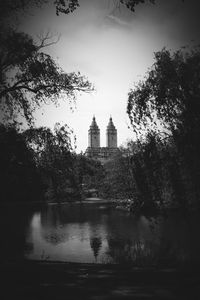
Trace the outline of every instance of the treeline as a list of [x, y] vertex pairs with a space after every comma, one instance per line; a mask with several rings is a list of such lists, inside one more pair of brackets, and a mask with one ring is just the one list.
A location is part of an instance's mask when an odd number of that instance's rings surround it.
[[[23, 33], [17, 32], [12, 28], [7, 28], [6, 34], [1, 29], [0, 38], [4, 55], [0, 63], [1, 67], [0, 86], [0, 100], [1, 118], [6, 125], [0, 125], [0, 165], [1, 201], [26, 201], [40, 199], [50, 201], [54, 200], [58, 201], [84, 198], [88, 189], [98, 190], [100, 197], [109, 198], [130, 199], [129, 203], [130, 209], [145, 207], [163, 207], [167, 206], [196, 207], [199, 202], [200, 186], [200, 148], [199, 144], [200, 126], [200, 53], [199, 46], [189, 51], [182, 49], [173, 54], [165, 49], [155, 53], [155, 63], [148, 72], [145, 79], [141, 81], [130, 91], [128, 96], [127, 111], [133, 132], [137, 135], [137, 140], [128, 144], [126, 148], [121, 148], [116, 157], [102, 166], [99, 162], [90, 160], [82, 154], [76, 155], [71, 146], [71, 132], [67, 126], [56, 125], [53, 131], [46, 127], [34, 128], [33, 111], [49, 101], [57, 105], [59, 97], [64, 94], [69, 102], [70, 108], [78, 91], [93, 91], [91, 83], [79, 73], [67, 73], [61, 70], [54, 60], [44, 52], [45, 42], [51, 37], [47, 36], [42, 37], [40, 43], [36, 43], [31, 37]], [[20, 133], [16, 128], [21, 115], [31, 128]]]
[[127, 147], [121, 148], [120, 151], [113, 160], [104, 165], [104, 171], [105, 175], [100, 185], [100, 194], [102, 197], [116, 199], [123, 200], [121, 205], [133, 211], [144, 209], [144, 210], [155, 209], [176, 208], [187, 209], [200, 207], [199, 196], [200, 198], [200, 168], [199, 145], [195, 145], [190, 142], [186, 136], [175, 140], [174, 137], [162, 138], [156, 134], [150, 133], [144, 141], [129, 142]]
[[95, 181], [96, 171], [102, 167], [100, 163], [88, 159], [82, 154], [77, 154], [73, 151], [71, 138], [72, 134], [67, 125], [63, 126], [56, 124], [54, 130], [44, 127], [29, 129], [21, 133], [13, 126], [8, 126], [0, 125], [0, 162], [1, 202], [30, 202], [57, 201], [55, 202], [80, 200], [85, 197], [83, 189], [85, 180], [88, 188], [94, 187]]
[[[62, 197], [63, 194], [70, 195], [79, 195], [78, 173], [78, 160], [71, 149], [69, 137], [69, 131], [66, 126], [58, 126], [52, 131], [47, 128], [34, 128], [35, 121], [34, 116], [34, 111], [48, 103], [59, 105], [61, 98], [68, 103], [68, 107], [72, 108], [79, 92], [91, 92], [93, 88], [91, 83], [79, 72], [67, 72], [61, 68], [52, 56], [46, 53], [46, 48], [56, 43], [58, 39], [49, 32], [39, 35], [36, 39], [26, 33], [17, 30], [25, 15], [32, 12], [34, 7], [39, 9], [47, 1], [28, 1], [14, 0], [0, 6], [0, 58], [0, 123], [0, 166], [1, 202], [37, 200], [41, 198], [50, 199]], [[79, 6], [78, 1], [58, 1], [54, 3], [56, 14], [63, 13], [67, 15], [75, 10]], [[28, 125], [31, 129], [21, 133], [16, 128], [22, 128]]]
[[104, 192], [113, 197], [130, 199], [129, 206], [133, 210], [137, 207], [161, 207], [172, 206], [185, 208], [194, 207], [199, 207], [200, 185], [200, 145], [199, 141], [200, 133], [200, 53], [199, 46], [189, 51], [182, 49], [172, 54], [166, 49], [155, 53], [155, 62], [145, 79], [137, 84], [129, 93], [127, 107], [127, 111], [133, 131], [137, 137], [136, 142], [129, 142], [126, 148], [122, 149], [116, 158], [105, 166], [107, 170], [107, 174], [105, 178], [105, 183]]

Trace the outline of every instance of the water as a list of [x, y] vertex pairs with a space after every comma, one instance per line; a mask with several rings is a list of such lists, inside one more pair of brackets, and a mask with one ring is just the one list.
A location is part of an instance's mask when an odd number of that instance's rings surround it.
[[96, 203], [73, 204], [53, 205], [44, 206], [38, 209], [26, 209], [22, 208], [10, 209], [4, 209], [1, 219], [1, 240], [3, 241], [1, 249], [1, 259], [15, 259], [24, 258], [38, 260], [59, 261], [93, 263], [131, 263], [137, 266], [142, 266], [163, 265], [172, 266], [184, 263], [196, 263], [200, 261], [200, 254], [199, 219], [198, 215], [186, 216], [176, 213], [172, 214], [166, 218], [160, 217], [148, 218], [144, 216], [139, 216], [135, 217], [129, 212], [115, 209], [114, 204]]

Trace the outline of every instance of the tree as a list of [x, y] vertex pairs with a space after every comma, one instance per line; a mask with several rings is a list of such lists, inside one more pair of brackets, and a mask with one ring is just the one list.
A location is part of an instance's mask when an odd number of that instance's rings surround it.
[[131, 123], [134, 129], [137, 130], [137, 126], [150, 126], [157, 119], [161, 122], [164, 127], [172, 131], [177, 130], [192, 130], [200, 126], [200, 104], [199, 100], [200, 94], [200, 88], [199, 84], [200, 76], [200, 51], [198, 47], [190, 52], [187, 52], [180, 50], [172, 54], [166, 49], [155, 53], [155, 62], [150, 71], [149, 71], [145, 80], [140, 82], [136, 87], [129, 92], [127, 110]]
[[[0, 104], [8, 118], [13, 118], [21, 112], [25, 117], [29, 125], [33, 119], [32, 114], [35, 108], [40, 106], [48, 100], [58, 104], [57, 99], [61, 94], [74, 99], [76, 95], [76, 91], [86, 91], [91, 90], [91, 85], [81, 74], [71, 73], [67, 74], [59, 68], [53, 59], [48, 55], [40, 50], [50, 44], [45, 42], [49, 41], [49, 35], [45, 36], [39, 45], [38, 45], [28, 36], [23, 33], [20, 33], [10, 28], [8, 30], [6, 19], [29, 9], [34, 5], [39, 6], [49, 2], [48, 0], [38, 0], [30, 1], [15, 0], [13, 1], [9, 0], [4, 3], [0, 3], [1, 19], [1, 30], [0, 34], [1, 54], [0, 68], [1, 72], [0, 77]], [[79, 7], [79, 0], [54, 0], [54, 4], [57, 14], [63, 13], [68, 14], [72, 12]], [[134, 11], [136, 5], [147, 2], [147, 0], [116, 0], [116, 5], [124, 5], [129, 9]], [[148, 0], [153, 4], [155, 0]]]
[[3, 19], [7, 18], [14, 15], [16, 16], [19, 13], [26, 12], [35, 6], [40, 7], [46, 3], [51, 2], [53, 2], [54, 5], [56, 10], [56, 14], [63, 13], [67, 14], [72, 13], [75, 9], [79, 7], [79, 1], [77, 0], [25, 0], [27, 1], [19, 0], [11, 0], [3, 1], [4, 0], [0, 1], [0, 18]]
[[156, 0], [119, 0], [119, 3], [126, 6], [128, 9], [134, 12], [135, 11], [135, 7], [139, 4], [143, 4], [147, 2], [153, 3], [154, 5], [155, 1]]
[[130, 166], [130, 162], [128, 152], [122, 147], [115, 156], [104, 164], [101, 175], [99, 178], [97, 187], [99, 190], [100, 195], [104, 198], [113, 199], [124, 199], [133, 198], [134, 190], [134, 184]]
[[[200, 87], [199, 83], [200, 79], [200, 51], [198, 47], [189, 51], [181, 49], [172, 54], [166, 49], [155, 53], [155, 62], [151, 70], [149, 71], [145, 80], [140, 82], [135, 88], [130, 91], [128, 99], [127, 111], [133, 128], [136, 132], [140, 132], [140, 128], [146, 128], [147, 132], [151, 131], [153, 127], [156, 131], [157, 119], [162, 125], [163, 131], [167, 129], [169, 135], [165, 142], [169, 145], [162, 148], [161, 155], [163, 158], [161, 161], [167, 171], [167, 179], [170, 183], [173, 201], [177, 201], [184, 207], [191, 204], [193, 205], [198, 203], [200, 192], [199, 186], [200, 172], [200, 163], [199, 154], [200, 148], [199, 144], [200, 126]], [[149, 174], [146, 178], [154, 178]], [[163, 137], [162, 130], [160, 137]], [[150, 163], [147, 158], [146, 162]], [[168, 159], [164, 160], [165, 156]]]
[[95, 190], [99, 191], [100, 187], [104, 174], [104, 168], [100, 162], [89, 158], [82, 154], [83, 153], [74, 156], [74, 173], [76, 177], [76, 180], [78, 184], [80, 191], [80, 193], [84, 196], [88, 196], [86, 195], [90, 194], [90, 190]]
[[0, 105], [5, 114], [8, 119], [14, 118], [16, 114], [22, 113], [30, 125], [33, 120], [32, 112], [43, 104], [51, 101], [53, 103], [58, 104], [58, 100], [61, 96], [71, 101], [75, 100], [76, 96], [76, 93], [82, 91], [87, 92], [92, 90], [92, 87], [89, 81], [79, 73], [65, 73], [56, 63], [51, 56], [41, 51], [44, 47], [52, 44], [51, 37], [49, 34], [41, 38], [40, 43], [36, 44], [31, 37], [26, 34], [9, 29], [7, 33], [0, 32], [1, 49], [0, 50], [1, 54], [0, 65], [1, 69], [0, 80]]
[[67, 125], [62, 126], [58, 123], [54, 126], [54, 131], [52, 131], [48, 128], [43, 127], [37, 128], [33, 128], [26, 130], [23, 134], [26, 140], [28, 147], [34, 152], [35, 156], [35, 162], [38, 169], [43, 182], [46, 186], [46, 194], [47, 198], [56, 198], [57, 202], [60, 198], [70, 196], [79, 195], [79, 191], [78, 184], [76, 180], [74, 169], [74, 155], [72, 152], [71, 136], [72, 132]]
[[[22, 32], [17, 32], [14, 25], [18, 19], [20, 22], [20, 14], [29, 12], [33, 6], [39, 7], [51, 1], [45, 0], [29, 0], [25, 1], [21, 0], [8, 0], [0, 3], [0, 24], [1, 26], [0, 33], [0, 107], [4, 115], [4, 120], [15, 120], [18, 115], [22, 113], [29, 125], [33, 122], [33, 111], [46, 102], [51, 102], [57, 105], [59, 103], [58, 98], [62, 97], [69, 100], [70, 106], [75, 99], [78, 92], [85, 92], [93, 90], [90, 82], [78, 72], [67, 73], [59, 67], [52, 57], [44, 52], [44, 48], [58, 42], [58, 40], [53, 40], [53, 36], [49, 33], [39, 37], [39, 42], [37, 43], [28, 35]], [[62, 13], [68, 14], [74, 11], [79, 5], [78, 0], [55, 0], [53, 1], [57, 14]]]
[[10, 126], [6, 127], [0, 124], [0, 162], [1, 166], [0, 171], [1, 195], [1, 201], [13, 201], [11, 202], [20, 201], [39, 200], [42, 196], [43, 188], [38, 171], [35, 164], [33, 152], [28, 148], [24, 138], [22, 134], [18, 133], [15, 128]]
[[[0, 17], [1, 19], [9, 16], [14, 14], [15, 15], [22, 12], [27, 10], [33, 7], [33, 6], [40, 7], [44, 4], [49, 2], [53, 2], [56, 12], [57, 15], [62, 14], [68, 14], [74, 12], [77, 8], [81, 7], [80, 6], [79, 0], [25, 0], [27, 1], [19, 0], [8, 0], [5, 2], [2, 0], [2, 4], [0, 1]], [[120, 7], [121, 5], [126, 7], [133, 12], [135, 11], [136, 6], [140, 4], [144, 4], [148, 2], [155, 4], [156, 0], [113, 0], [113, 4], [117, 7]], [[183, 0], [179, 0], [183, 2], [185, 1]]]
[[23, 132], [22, 134], [25, 139], [28, 146], [34, 153], [35, 157], [35, 161], [37, 165], [38, 164], [42, 153], [44, 152], [46, 148], [50, 148], [52, 146], [57, 146], [62, 150], [72, 151], [72, 142], [71, 137], [73, 133], [73, 132], [67, 125], [67, 124], [61, 126], [60, 123], [56, 123], [53, 132], [50, 128], [44, 127], [34, 128], [30, 128]]

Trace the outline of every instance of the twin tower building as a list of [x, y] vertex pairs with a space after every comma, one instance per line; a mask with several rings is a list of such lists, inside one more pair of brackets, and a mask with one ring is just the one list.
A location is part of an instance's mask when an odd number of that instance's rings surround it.
[[86, 156], [90, 158], [99, 160], [103, 163], [112, 158], [114, 154], [118, 151], [117, 144], [117, 130], [114, 125], [112, 119], [112, 117], [110, 117], [108, 125], [106, 131], [106, 147], [100, 147], [100, 130], [96, 122], [96, 120], [94, 116], [92, 122], [88, 131], [88, 147], [86, 150]]

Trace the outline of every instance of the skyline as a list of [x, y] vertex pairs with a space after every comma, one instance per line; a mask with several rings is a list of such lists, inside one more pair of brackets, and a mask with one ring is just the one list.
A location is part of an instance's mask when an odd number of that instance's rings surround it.
[[122, 144], [129, 138], [135, 138], [133, 132], [127, 128], [129, 123], [126, 113], [126, 104], [129, 90], [133, 87], [134, 83], [143, 78], [153, 63], [153, 53], [165, 47], [174, 51], [185, 45], [194, 45], [200, 43], [198, 31], [200, 23], [198, 16], [198, 1], [194, 0], [183, 2], [179, 0], [171, 1], [158, 0], [155, 5], [149, 3], [137, 6], [134, 14], [125, 8], [118, 9], [114, 7], [112, 1], [80, 0], [80, 7], [73, 14], [56, 16], [54, 7], [48, 4], [39, 10], [35, 9], [29, 17], [25, 17], [19, 28], [35, 37], [42, 32], [48, 32], [61, 34], [58, 43], [46, 48], [45, 52], [51, 55], [66, 72], [80, 71], [82, 75], [86, 75], [90, 81], [94, 84], [96, 91], [90, 94], [83, 94], [77, 98], [76, 108], [73, 113], [62, 99], [60, 107], [49, 105], [43, 107], [35, 113], [36, 126], [48, 126], [52, 128], [56, 122], [66, 123], [73, 129], [77, 139], [77, 151], [86, 151], [88, 138], [88, 130], [94, 114], [101, 132], [101, 146], [105, 146], [105, 133], [110, 115], [112, 115], [113, 121], [118, 131], [118, 145]]

